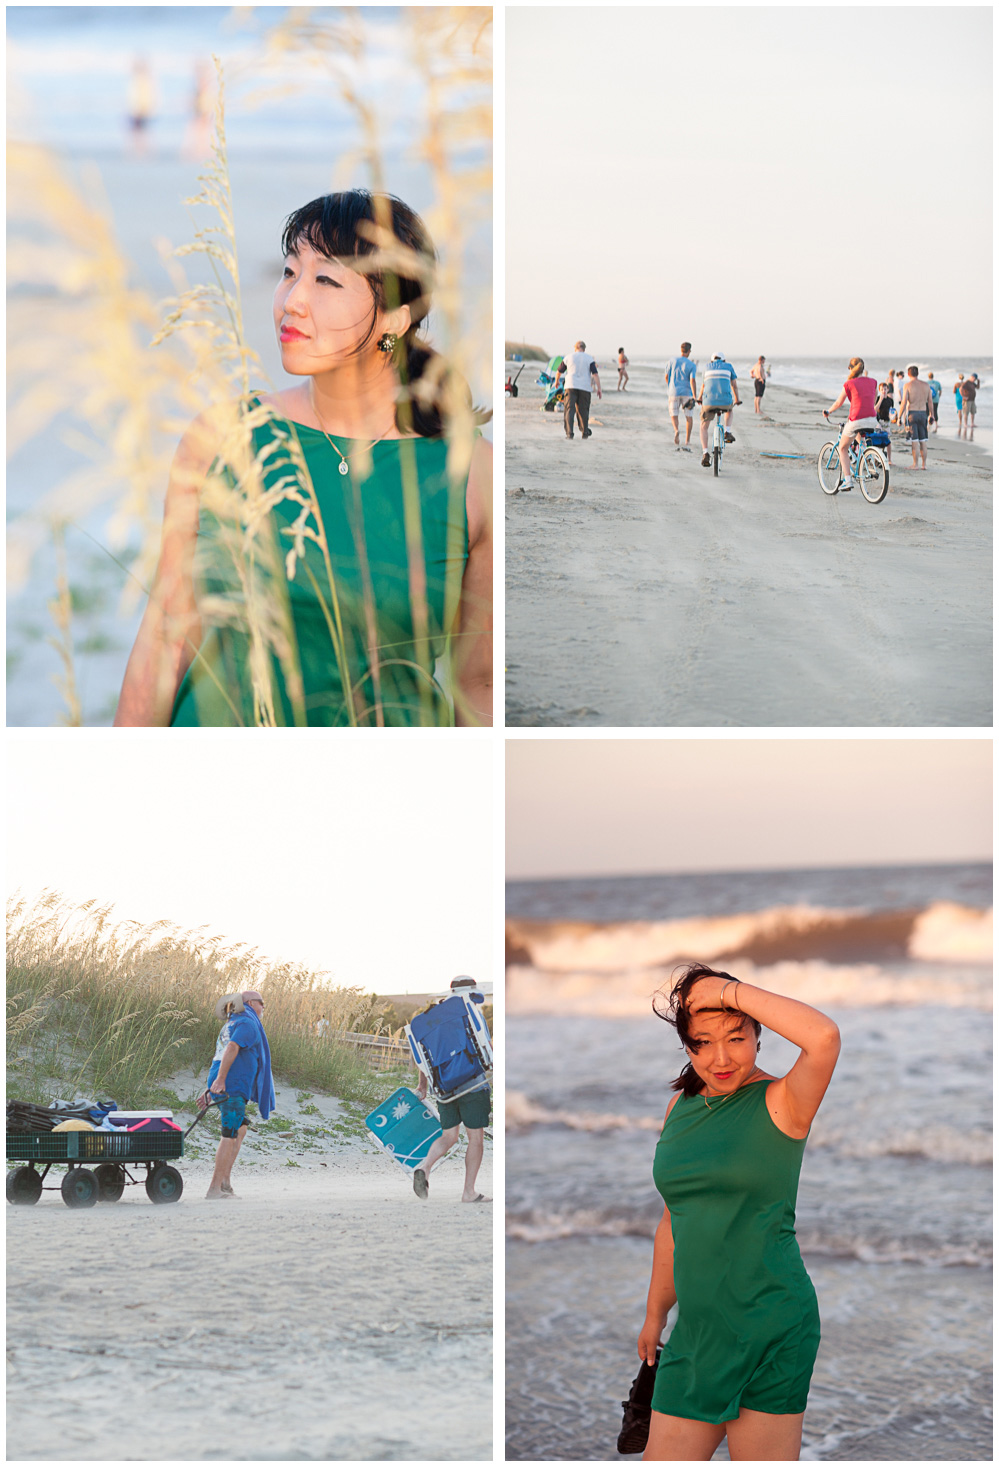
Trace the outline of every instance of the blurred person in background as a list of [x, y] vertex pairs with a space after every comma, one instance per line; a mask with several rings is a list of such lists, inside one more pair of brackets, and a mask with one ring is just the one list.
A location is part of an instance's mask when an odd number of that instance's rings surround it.
[[149, 63], [144, 57], [139, 56], [133, 61], [128, 89], [128, 126], [132, 149], [137, 156], [145, 156], [149, 149], [149, 133], [156, 106], [156, 89]]

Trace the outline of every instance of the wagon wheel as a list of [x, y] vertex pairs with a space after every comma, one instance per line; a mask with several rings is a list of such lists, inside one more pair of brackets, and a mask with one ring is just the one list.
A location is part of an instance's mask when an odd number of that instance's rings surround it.
[[183, 1189], [183, 1179], [179, 1171], [174, 1167], [158, 1164], [148, 1173], [145, 1185], [147, 1195], [154, 1204], [163, 1204], [176, 1202], [180, 1199]]
[[93, 1171], [82, 1167], [74, 1167], [69, 1170], [63, 1180], [60, 1188], [65, 1204], [72, 1208], [81, 1208], [95, 1206], [98, 1200], [98, 1180]]
[[39, 1199], [42, 1192], [42, 1178], [33, 1167], [25, 1166], [8, 1171], [6, 1179], [6, 1195], [8, 1203], [15, 1205], [34, 1205]]
[[102, 1203], [114, 1203], [121, 1199], [125, 1185], [125, 1171], [123, 1167], [112, 1163], [102, 1163], [96, 1167], [95, 1172], [98, 1188], [98, 1201]]

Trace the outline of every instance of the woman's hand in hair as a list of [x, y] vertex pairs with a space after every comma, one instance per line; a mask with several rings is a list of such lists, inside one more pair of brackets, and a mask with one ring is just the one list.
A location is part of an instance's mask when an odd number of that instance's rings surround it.
[[689, 1015], [709, 1011], [716, 1011], [722, 1008], [722, 992], [727, 984], [726, 1007], [732, 1008], [732, 1000], [736, 985], [735, 981], [711, 976], [706, 976], [696, 980], [690, 989], [684, 1005]]

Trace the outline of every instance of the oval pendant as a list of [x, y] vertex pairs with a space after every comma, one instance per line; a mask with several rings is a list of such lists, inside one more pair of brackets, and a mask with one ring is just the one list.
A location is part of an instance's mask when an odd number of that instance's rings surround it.
[[342, 476], [348, 474], [349, 470], [348, 464], [345, 459], [340, 461], [339, 468], [339, 472]]

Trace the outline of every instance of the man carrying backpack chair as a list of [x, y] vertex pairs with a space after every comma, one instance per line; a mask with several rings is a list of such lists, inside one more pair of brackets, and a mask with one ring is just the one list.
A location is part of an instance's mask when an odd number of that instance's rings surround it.
[[[459, 1126], [464, 1123], [467, 1135], [464, 1184], [461, 1202], [481, 1202], [490, 1200], [476, 1190], [475, 1184], [484, 1153], [484, 1130], [489, 1121], [491, 1093], [488, 1077], [483, 1072], [479, 1084], [473, 1079], [451, 1100], [439, 1096], [437, 1101], [442, 1134], [432, 1145], [424, 1161], [414, 1172], [414, 1191], [419, 1198], [426, 1199], [429, 1194], [429, 1175], [434, 1165], [453, 1148], [459, 1138]], [[460, 977], [452, 980], [449, 997], [437, 1002], [448, 1004], [456, 997], [467, 998], [477, 1005], [484, 1003], [484, 995], [476, 989], [473, 979]], [[422, 1100], [426, 1095], [429, 1081], [425, 1070], [421, 1067], [417, 1095]], [[491, 1049], [487, 1057], [491, 1063]]]

